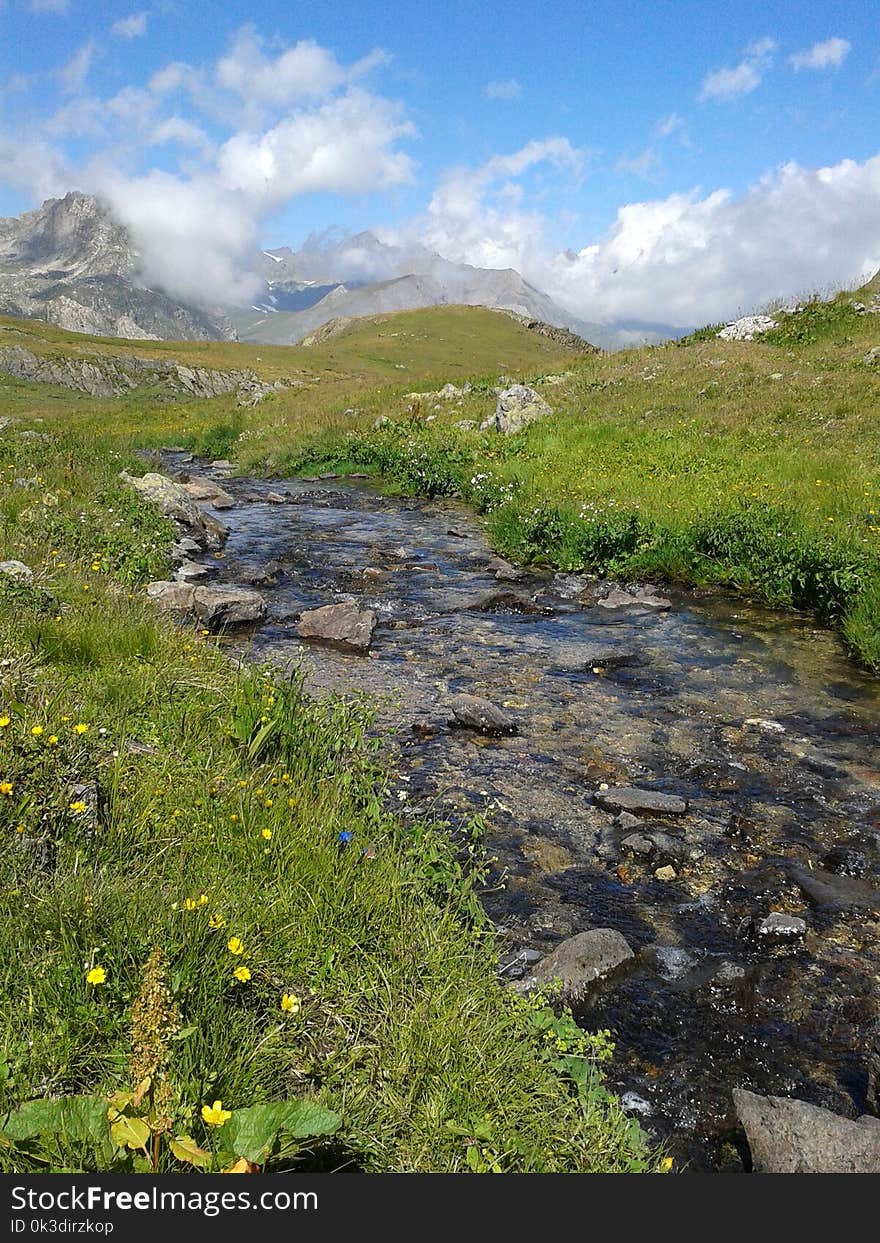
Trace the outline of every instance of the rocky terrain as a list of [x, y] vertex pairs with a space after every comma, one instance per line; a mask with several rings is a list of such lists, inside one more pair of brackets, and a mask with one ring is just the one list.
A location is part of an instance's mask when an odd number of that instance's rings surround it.
[[71, 331], [139, 340], [160, 339], [233, 339], [235, 335], [224, 315], [186, 304], [165, 293], [145, 287], [138, 277], [139, 256], [126, 229], [115, 219], [107, 206], [93, 197], [73, 191], [61, 199], [49, 199], [40, 208], [17, 217], [0, 218], [0, 313], [46, 320]]

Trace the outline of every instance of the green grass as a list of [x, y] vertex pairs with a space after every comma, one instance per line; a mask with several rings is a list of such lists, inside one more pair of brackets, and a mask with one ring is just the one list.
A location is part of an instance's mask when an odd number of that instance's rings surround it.
[[[342, 1119], [333, 1139], [273, 1152], [268, 1168], [346, 1166], [371, 1170], [639, 1171], [654, 1164], [636, 1124], [625, 1118], [602, 1085], [605, 1037], [585, 1037], [566, 1019], [503, 988], [495, 979], [496, 948], [477, 899], [483, 874], [480, 822], [402, 824], [385, 810], [385, 775], [376, 758], [370, 705], [358, 698], [309, 701], [296, 683], [229, 663], [215, 641], [197, 629], [180, 631], [156, 615], [142, 595], [143, 581], [165, 573], [171, 527], [118, 481], [119, 470], [143, 467], [132, 447], [200, 435], [209, 437], [240, 415], [228, 401], [170, 407], [136, 397], [107, 402], [11, 382], [0, 389], [0, 414], [17, 420], [0, 433], [0, 559], [19, 558], [35, 570], [34, 584], [0, 586], [0, 833], [5, 841], [0, 864], [0, 1170], [144, 1168], [146, 1158], [133, 1151], [93, 1147], [68, 1135], [14, 1141], [3, 1135], [4, 1116], [29, 1100], [108, 1095], [137, 1087], [144, 1043], [160, 1043], [169, 1134], [187, 1134], [210, 1150], [217, 1142], [200, 1109], [218, 1098], [232, 1111], [267, 1101], [314, 1099]], [[150, 955], [159, 949], [176, 1018], [154, 1026], [132, 1017]], [[181, 1168], [163, 1138], [157, 1168]], [[281, 1010], [285, 993], [298, 997], [298, 1012]], [[47, 443], [18, 436], [28, 427], [45, 435]], [[98, 966], [106, 978], [90, 984], [86, 974]], [[281, 402], [257, 417], [277, 419]]]

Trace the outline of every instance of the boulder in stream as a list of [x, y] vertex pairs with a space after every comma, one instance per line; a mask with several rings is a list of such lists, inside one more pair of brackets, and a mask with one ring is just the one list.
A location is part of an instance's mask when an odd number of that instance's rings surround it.
[[595, 796], [597, 802], [606, 809], [621, 812], [673, 815], [684, 815], [688, 809], [688, 801], [680, 797], [657, 791], [639, 789], [632, 787], [615, 787], [598, 791]]
[[561, 982], [561, 999], [568, 1003], [579, 1001], [592, 985], [619, 970], [634, 958], [633, 950], [623, 936], [614, 929], [600, 928], [581, 932], [559, 944], [535, 966], [532, 972], [518, 987], [520, 991], [528, 992], [557, 980]]
[[215, 587], [198, 587], [194, 590], [193, 603], [196, 614], [209, 629], [220, 629], [227, 626], [257, 622], [264, 619], [267, 611], [264, 599], [258, 592], [239, 586], [219, 586]]
[[666, 611], [672, 608], [672, 601], [666, 597], [660, 595], [648, 587], [632, 592], [616, 588], [611, 590], [607, 596], [598, 602], [600, 607], [607, 610], [613, 610], [625, 608], [634, 608], [651, 609], [657, 611]]
[[301, 638], [335, 645], [350, 650], [363, 653], [369, 649], [376, 623], [376, 613], [370, 609], [363, 609], [354, 601], [345, 601], [302, 612], [297, 625], [297, 632]]
[[169, 612], [189, 612], [193, 606], [194, 587], [186, 582], [156, 581], [148, 584], [146, 590], [148, 596], [161, 610]]
[[449, 703], [454, 718], [449, 724], [459, 727], [472, 729], [491, 735], [511, 735], [518, 732], [518, 726], [499, 708], [489, 700], [478, 696], [462, 693], [453, 697]]
[[864, 1115], [853, 1121], [803, 1101], [772, 1096], [764, 1097], [742, 1089], [734, 1089], [733, 1096], [736, 1112], [748, 1140], [755, 1173], [880, 1173], [880, 1120]]

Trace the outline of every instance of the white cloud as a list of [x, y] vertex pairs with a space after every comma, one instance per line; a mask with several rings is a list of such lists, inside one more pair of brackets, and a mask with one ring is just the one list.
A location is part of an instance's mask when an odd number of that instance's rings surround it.
[[96, 50], [94, 42], [90, 40], [84, 44], [75, 52], [70, 61], [57, 72], [57, 76], [65, 93], [74, 94], [82, 90], [84, 86], [94, 58]]
[[145, 9], [113, 22], [111, 29], [111, 35], [129, 40], [144, 36], [147, 29], [148, 13]]
[[677, 113], [674, 112], [660, 119], [655, 127], [655, 133], [658, 138], [664, 138], [668, 137], [675, 132], [683, 128], [684, 122], [682, 117]]
[[[130, 86], [104, 99], [84, 89], [97, 46], [87, 42], [55, 75], [69, 99], [47, 119], [36, 119], [7, 141], [0, 133], [0, 181], [29, 190], [37, 198], [75, 187], [105, 196], [129, 228], [141, 255], [146, 280], [179, 296], [200, 302], [250, 301], [259, 284], [251, 269], [263, 221], [281, 205], [304, 193], [360, 194], [383, 191], [413, 179], [415, 164], [402, 145], [416, 134], [401, 105], [359, 85], [364, 76], [388, 60], [380, 51], [346, 65], [313, 41], [269, 47], [250, 26], [238, 31], [217, 63], [199, 67], [176, 61], [161, 68], [144, 87]], [[63, 155], [67, 139], [89, 140], [91, 154], [71, 168]]]
[[511, 79], [489, 81], [484, 88], [483, 93], [486, 99], [508, 101], [519, 99], [522, 95], [522, 85], [515, 79]]
[[789, 57], [789, 62], [797, 72], [803, 69], [821, 70], [840, 67], [851, 49], [851, 44], [848, 40], [838, 37], [832, 37], [825, 41], [817, 43], [810, 48], [794, 54]]
[[229, 50], [217, 63], [214, 76], [219, 87], [246, 99], [279, 106], [310, 98], [320, 98], [340, 87], [353, 83], [375, 68], [388, 63], [388, 54], [378, 49], [348, 66], [342, 66], [332, 52], [311, 40], [304, 40], [282, 50], [275, 57], [265, 55], [265, 42], [252, 25], [238, 30]]
[[354, 193], [382, 190], [412, 179], [413, 163], [409, 156], [393, 148], [397, 139], [414, 136], [413, 126], [402, 118], [398, 105], [353, 87], [342, 96], [313, 109], [299, 110], [263, 133], [242, 132], [234, 135], [221, 148], [218, 160], [219, 181], [227, 189], [243, 191], [260, 201], [274, 205], [299, 194], [315, 191]]
[[648, 146], [633, 158], [622, 154], [615, 163], [615, 171], [619, 173], [633, 175], [644, 180], [649, 180], [660, 172], [661, 160], [658, 150], [653, 146]]
[[469, 180], [455, 169], [441, 180], [427, 216], [395, 234], [412, 242], [420, 239], [449, 259], [491, 267], [514, 267], [573, 314], [596, 322], [632, 321], [690, 327], [751, 311], [773, 299], [856, 279], [880, 268], [880, 154], [862, 163], [846, 160], [834, 166], [810, 170], [790, 162], [738, 197], [723, 189], [643, 200], [622, 206], [606, 235], [577, 253], [560, 250], [555, 242], [557, 223], [528, 208], [527, 196], [508, 205], [491, 193], [492, 185], [472, 172]]
[[765, 73], [772, 63], [772, 58], [776, 48], [776, 41], [766, 36], [745, 48], [744, 59], [734, 67], [724, 67], [709, 74], [703, 80], [698, 97], [701, 101], [730, 99], [751, 92], [759, 86]]

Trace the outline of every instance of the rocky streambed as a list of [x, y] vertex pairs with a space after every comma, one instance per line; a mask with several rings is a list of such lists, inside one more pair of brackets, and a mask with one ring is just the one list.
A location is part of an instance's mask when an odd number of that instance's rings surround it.
[[[394, 787], [402, 814], [486, 812], [497, 871], [484, 903], [509, 947], [501, 968], [515, 988], [565, 963], [575, 1012], [587, 1028], [611, 1028], [618, 1046], [610, 1077], [627, 1107], [693, 1169], [741, 1168], [746, 1149], [741, 1122], [748, 1092], [801, 1099], [850, 1119], [876, 1108], [880, 987], [880, 685], [850, 665], [836, 638], [800, 618], [781, 615], [729, 598], [596, 583], [581, 576], [519, 571], [494, 557], [479, 520], [455, 503], [387, 497], [366, 481], [322, 479], [265, 482], [233, 478], [171, 453], [163, 469], [200, 476], [191, 495], [216, 480], [228, 534], [222, 559], [187, 548], [189, 582], [254, 589], [263, 606], [235, 637], [255, 658], [300, 664], [313, 691], [367, 691], [381, 700], [380, 722], [392, 735]], [[321, 619], [312, 611], [343, 603]], [[563, 943], [587, 931], [573, 951]]]

